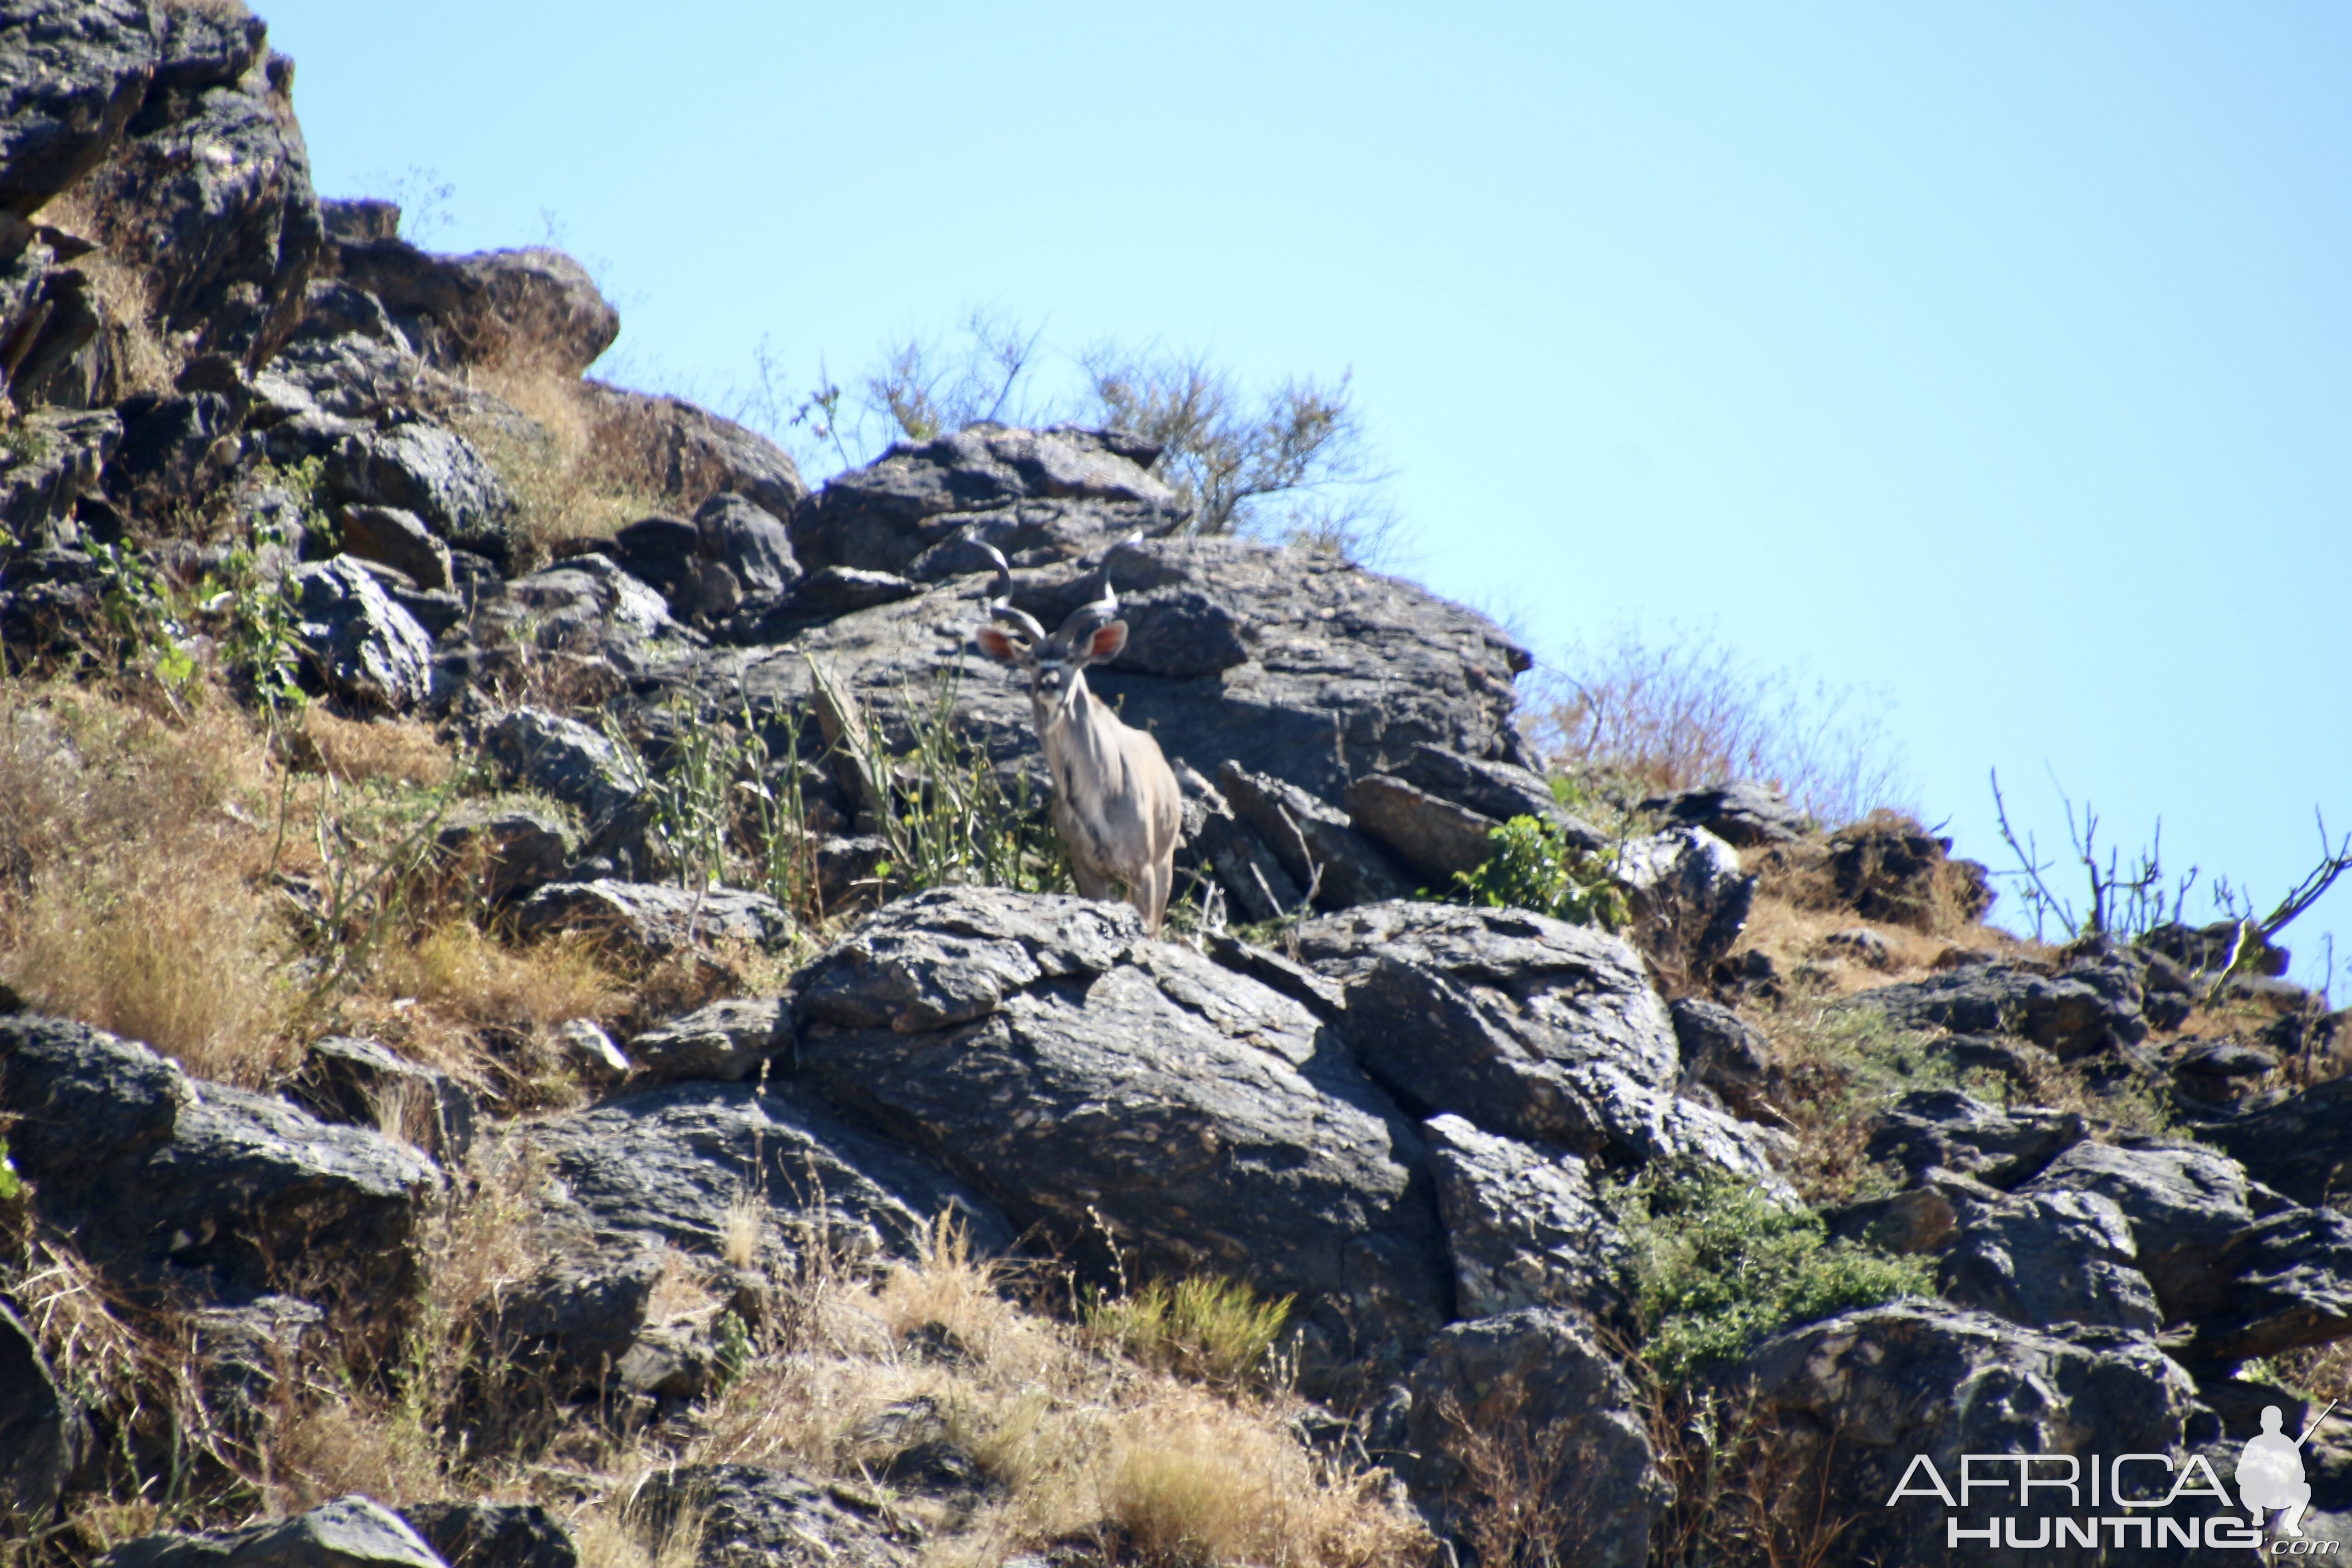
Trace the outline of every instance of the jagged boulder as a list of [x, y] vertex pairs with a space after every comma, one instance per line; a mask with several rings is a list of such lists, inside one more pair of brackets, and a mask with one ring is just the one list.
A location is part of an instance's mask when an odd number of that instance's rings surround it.
[[451, 1568], [577, 1568], [581, 1552], [570, 1531], [543, 1505], [452, 1500], [410, 1504], [400, 1510], [401, 1516]]
[[404, 712], [428, 699], [432, 691], [433, 643], [415, 617], [390, 598], [372, 574], [350, 558], [341, 556], [295, 571], [294, 630], [309, 666], [329, 691], [352, 701], [393, 713]]
[[99, 490], [100, 476], [121, 445], [123, 434], [121, 418], [110, 409], [79, 413], [46, 412], [29, 416], [5, 443], [0, 443], [0, 525], [20, 544], [37, 543], [71, 516], [77, 500]]
[[1331, 910], [1409, 897], [1412, 881], [1376, 845], [1354, 831], [1349, 816], [1297, 786], [1268, 774], [1255, 773], [1229, 759], [1218, 771], [1219, 788], [1238, 820], [1248, 825], [1297, 889], [1312, 890], [1315, 906]]
[[1137, 915], [1124, 905], [998, 890], [938, 889], [887, 905], [797, 977], [800, 1081], [832, 1101], [937, 1159], [997, 1201], [1017, 1224], [1039, 1226], [1066, 1245], [1087, 1246], [1107, 1227], [1134, 1274], [1217, 1272], [1247, 1278], [1266, 1291], [1302, 1293], [1317, 1328], [1346, 1348], [1351, 1331], [1363, 1350], [1416, 1342], [1441, 1322], [1447, 1293], [1444, 1254], [1419, 1132], [1363, 1077], [1338, 1039], [1299, 1004], [1179, 946], [1143, 940]]
[[1345, 798], [1350, 825], [1402, 858], [1442, 890], [1453, 888], [1454, 877], [1473, 872], [1494, 855], [1494, 820], [1386, 773], [1368, 773], [1350, 783]]
[[1976, 861], [1949, 858], [1952, 840], [1930, 836], [1918, 823], [1894, 812], [1878, 812], [1836, 831], [1826, 845], [1826, 864], [1839, 897], [1865, 919], [1928, 931], [1977, 920], [1990, 908], [1993, 898], [1986, 868]]
[[1517, 910], [1391, 901], [1306, 921], [1295, 934], [1300, 956], [1345, 994], [1345, 1036], [1373, 1079], [1422, 1115], [1453, 1111], [1489, 1132], [1560, 1147], [1620, 1166], [1693, 1159], [1782, 1187], [1772, 1169], [1768, 1134], [1677, 1094], [1682, 1064], [1673, 1024], [1632, 948], [1609, 933]]
[[2218, 1310], [2196, 1322], [2186, 1353], [2223, 1364], [2352, 1337], [2352, 1218], [2332, 1208], [2295, 1208], [2272, 1214], [2230, 1240], [2217, 1260], [2216, 1271], [2227, 1279], [2226, 1298]]
[[[1672, 1490], [1657, 1471], [1655, 1452], [1631, 1384], [1614, 1359], [1603, 1352], [1579, 1321], [1566, 1313], [1530, 1308], [1452, 1325], [1433, 1339], [1427, 1356], [1412, 1373], [1407, 1473], [1417, 1500], [1443, 1526], [1457, 1531], [1473, 1511], [1499, 1507], [1542, 1511], [1559, 1521], [1560, 1535], [1543, 1543], [1558, 1561], [1606, 1568], [1636, 1568], [1647, 1560], [1654, 1519]], [[1505, 1495], [1531, 1470], [1538, 1495]]]
[[2223, 1155], [2189, 1145], [2131, 1148], [2083, 1141], [2063, 1151], [2020, 1190], [2026, 1194], [2094, 1193], [2115, 1202], [2128, 1222], [2138, 1254], [2138, 1268], [2147, 1277], [2168, 1323], [2201, 1317], [2226, 1308], [2231, 1278], [2223, 1259], [2228, 1247], [2258, 1218], [2288, 1207], [2284, 1201], [2252, 1187], [2242, 1168]]
[[383, 426], [344, 434], [328, 449], [323, 474], [328, 497], [335, 502], [394, 508], [416, 517], [436, 538], [499, 563], [507, 562], [513, 548], [509, 524], [517, 505], [492, 466], [468, 441], [425, 416], [408, 412], [392, 416]]
[[593, 823], [635, 800], [640, 789], [614, 740], [575, 720], [527, 705], [510, 711], [488, 729], [483, 737], [483, 750], [514, 784], [541, 792], [575, 808]]
[[1753, 905], [1758, 879], [1742, 871], [1738, 856], [1728, 844], [1698, 827], [1681, 827], [1623, 844], [1617, 852], [1616, 877], [1627, 890], [1638, 936], [1646, 952], [1687, 974], [1698, 973], [1727, 951], [1743, 929]]
[[158, 321], [196, 353], [221, 353], [256, 369], [284, 344], [303, 308], [307, 284], [324, 242], [324, 228], [310, 182], [307, 150], [290, 108], [292, 61], [265, 53], [262, 27], [249, 18], [208, 18], [193, 7], [175, 9], [155, 84], [121, 142], [86, 180], [81, 191], [100, 238], [116, 256], [143, 270], [152, 289]]
[[857, 1130], [812, 1097], [785, 1084], [695, 1081], [635, 1091], [591, 1110], [562, 1114], [533, 1123], [525, 1136], [551, 1159], [583, 1222], [597, 1238], [652, 1237], [694, 1251], [717, 1254], [728, 1237], [730, 1205], [746, 1191], [765, 1205], [763, 1243], [788, 1254], [824, 1239], [851, 1256], [911, 1256], [936, 1218], [949, 1215], [967, 1230], [977, 1250], [992, 1255], [1010, 1247], [1013, 1233], [991, 1203], [923, 1157]]
[[330, 1035], [312, 1043], [289, 1089], [289, 1096], [323, 1120], [373, 1127], [429, 1152], [445, 1164], [454, 1165], [463, 1159], [476, 1137], [478, 1107], [472, 1092], [449, 1075], [411, 1061], [374, 1040]]
[[498, 250], [462, 256], [429, 254], [393, 236], [334, 243], [331, 266], [340, 279], [377, 299], [425, 363], [440, 370], [503, 363], [543, 369], [559, 376], [577, 376], [618, 337], [619, 317], [578, 260], [547, 247]]
[[1424, 1121], [1439, 1205], [1454, 1265], [1456, 1309], [1464, 1317], [1484, 1317], [1532, 1306], [1560, 1308], [1598, 1321], [1622, 1303], [1622, 1279], [1631, 1254], [1615, 1225], [1595, 1197], [1591, 1174], [1577, 1156], [1484, 1133], [1462, 1117], [1444, 1115]]
[[583, 388], [592, 426], [592, 440], [613, 479], [691, 514], [715, 494], [737, 492], [781, 521], [790, 519], [809, 492], [791, 457], [772, 442], [752, 431], [677, 398], [648, 395], [590, 381]]
[[2127, 1218], [2113, 1201], [2095, 1192], [2067, 1191], [2027, 1195], [1991, 1205], [1973, 1206], [1938, 1266], [1938, 1293], [1956, 1305], [1982, 1310], [2030, 1327], [2078, 1323], [2153, 1332], [2162, 1322], [2156, 1297], [2137, 1266], [2138, 1252]]
[[2031, 1180], [2089, 1134], [2081, 1115], [2021, 1106], [2004, 1111], [1956, 1089], [1928, 1089], [1911, 1093], [1880, 1114], [1864, 1151], [1869, 1161], [1899, 1163], [1916, 1182], [1931, 1170], [1941, 1169], [1973, 1176], [1997, 1188], [2009, 1188]]
[[[1978, 1490], [1966, 1508], [1947, 1508], [1913, 1468], [1923, 1455], [1949, 1489], [1958, 1489], [1962, 1455], [2184, 1455], [2187, 1448], [2220, 1435], [2186, 1373], [2147, 1337], [2109, 1328], [2042, 1331], [1936, 1303], [1906, 1302], [1843, 1313], [1779, 1334], [1720, 1374], [1726, 1388], [1755, 1387], [1789, 1473], [1807, 1477], [1802, 1516], [1851, 1522], [1836, 1539], [1836, 1560], [1906, 1568], [1951, 1561], [1947, 1519], [1980, 1531], [1989, 1516], [2013, 1516], [2025, 1541], [2035, 1540], [2051, 1512], [2082, 1514], [2063, 1488], [2039, 1489], [2032, 1498]], [[2094, 1565], [2104, 1545], [2084, 1549], [2051, 1549], [1985, 1561]], [[1972, 1474], [1983, 1479], [1992, 1468], [1980, 1460]]]
[[[458, 875], [475, 878], [474, 889], [487, 904], [501, 904], [565, 878], [573, 847], [562, 822], [537, 811], [506, 811], [488, 816], [460, 817], [436, 834], [436, 846]], [[614, 805], [627, 797], [616, 791]]]
[[2316, 1205], [2337, 1200], [2352, 1189], [2352, 1075], [2324, 1080], [2268, 1109], [2199, 1129], [2200, 1137], [2233, 1155], [2252, 1177], [2303, 1204]]
[[664, 1468], [649, 1474], [635, 1500], [656, 1529], [665, 1528], [688, 1510], [700, 1524], [702, 1544], [698, 1561], [714, 1568], [751, 1568], [755, 1565], [779, 1565], [782, 1568], [912, 1568], [919, 1538], [879, 1506], [852, 1507], [840, 1486], [821, 1486], [787, 1468], [723, 1464]]
[[402, 1517], [362, 1496], [352, 1494], [282, 1521], [256, 1525], [243, 1531], [187, 1534], [167, 1533], [142, 1537], [117, 1547], [98, 1560], [108, 1568], [448, 1568]]
[[1877, 988], [1861, 995], [1899, 1025], [1916, 1028], [1944, 1028], [1958, 1034], [2017, 1036], [2056, 1052], [2062, 1060], [2071, 1060], [2146, 1039], [2148, 1027], [2139, 1007], [2143, 991], [2128, 965], [2104, 962], [2075, 963], [2053, 975], [2021, 962], [1992, 961], [1953, 969], [1920, 981]]
[[94, 168], [113, 148], [145, 100], [161, 53], [156, 11], [137, 0], [33, 0], [12, 6], [0, 24], [0, 210], [28, 216]]
[[[901, 442], [874, 463], [837, 477], [794, 512], [791, 526], [795, 556], [811, 571], [832, 565], [906, 574], [921, 554], [974, 522], [998, 521], [991, 514], [1024, 502], [1089, 502], [1079, 513], [1081, 532], [1116, 537], [1139, 530], [1152, 537], [1178, 529], [1188, 515], [1147, 468], [1158, 448], [1120, 434], [1059, 426], [1039, 432], [984, 423], [925, 442]], [[1010, 557], [1034, 547], [1022, 539], [990, 539]]]
[[731, 1081], [750, 1076], [792, 1043], [788, 1010], [782, 998], [723, 1000], [632, 1037], [627, 1051], [636, 1069], [649, 1079], [707, 1079]]
[[56, 1504], [88, 1447], [88, 1427], [73, 1399], [60, 1386], [34, 1334], [6, 1300], [0, 1300], [0, 1517], [44, 1518]]
[[61, 1019], [18, 1014], [0, 1018], [0, 1108], [17, 1119], [9, 1134], [11, 1158], [35, 1189], [35, 1210], [93, 1259], [124, 1278], [147, 1279], [164, 1269], [204, 1271], [253, 1291], [311, 1281], [338, 1286], [353, 1302], [404, 1303], [415, 1268], [410, 1244], [420, 1204], [441, 1188], [440, 1173], [427, 1157], [370, 1129], [321, 1122], [282, 1100], [192, 1077], [143, 1046]]
[[1702, 829], [1738, 847], [1793, 841], [1811, 826], [1806, 815], [1772, 786], [1750, 780], [1670, 792], [1641, 801], [1640, 810], [1659, 814], [1675, 823]]
[[[1302, 788], [1328, 804], [1342, 799], [1351, 777], [1401, 762], [1422, 743], [1501, 760], [1517, 755], [1510, 680], [1529, 658], [1487, 620], [1404, 583], [1318, 558], [1226, 538], [1181, 538], [1118, 544], [1105, 559], [1131, 633], [1118, 661], [1087, 670], [1089, 688], [1204, 777], [1227, 760]], [[1033, 767], [1042, 781], [1025, 685], [976, 651], [971, 633], [986, 619], [992, 574], [965, 574], [801, 632], [791, 647], [719, 649], [675, 672], [705, 702], [730, 710], [745, 697], [761, 715], [786, 709], [813, 713], [811, 660], [874, 712], [894, 745], [906, 742], [911, 705], [928, 705], [942, 670], [955, 674], [955, 728], [1003, 767]], [[1091, 568], [1068, 563], [1014, 572], [1013, 604], [1055, 626], [1088, 595]]]
[[794, 929], [791, 917], [767, 894], [724, 889], [702, 890], [602, 878], [591, 881], [550, 883], [536, 889], [515, 911], [516, 929], [532, 939], [567, 931], [592, 937], [623, 957], [646, 963], [696, 947], [731, 942], [772, 950], [788, 942]]

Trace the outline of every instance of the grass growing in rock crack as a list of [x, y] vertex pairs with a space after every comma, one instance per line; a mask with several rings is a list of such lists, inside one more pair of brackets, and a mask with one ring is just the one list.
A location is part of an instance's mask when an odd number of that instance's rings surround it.
[[1113, 1298], [1099, 1295], [1087, 1302], [1082, 1317], [1089, 1331], [1142, 1363], [1181, 1373], [1216, 1386], [1240, 1386], [1265, 1374], [1296, 1298], [1262, 1300], [1241, 1281], [1190, 1276], [1173, 1282], [1154, 1279], [1138, 1293]]
[[1771, 1043], [1771, 1100], [1790, 1118], [1799, 1143], [1798, 1155], [1790, 1177], [1809, 1204], [1844, 1202], [1892, 1187], [1891, 1177], [1872, 1166], [1863, 1153], [1875, 1116], [1900, 1097], [1920, 1089], [1959, 1086], [1960, 1079], [1947, 1056], [1934, 1048], [1932, 1034], [1896, 1027], [1879, 1008], [1864, 1006], [1800, 1005], [1763, 1020]]
[[1867, 1245], [1827, 1239], [1823, 1222], [1809, 1210], [1784, 1206], [1750, 1183], [1714, 1173], [1675, 1182], [1646, 1176], [1612, 1192], [1611, 1200], [1634, 1253], [1635, 1311], [1643, 1330], [1640, 1356], [1669, 1383], [1684, 1383], [1702, 1368], [1735, 1359], [1773, 1332], [1847, 1310], [1932, 1292], [1932, 1271], [1924, 1258], [1894, 1257]]

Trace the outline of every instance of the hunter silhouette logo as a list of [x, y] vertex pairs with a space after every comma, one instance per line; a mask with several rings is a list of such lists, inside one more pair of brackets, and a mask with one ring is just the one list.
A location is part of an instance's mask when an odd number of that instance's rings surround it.
[[2276, 1526], [2286, 1536], [2302, 1537], [2301, 1518], [2311, 1499], [2311, 1489], [2305, 1474], [2302, 1447], [2336, 1408], [2334, 1400], [2299, 1437], [2290, 1442], [2282, 1431], [2283, 1413], [2278, 1405], [2266, 1405], [2262, 1412], [2262, 1431], [2244, 1444], [2235, 1472], [2242, 1504], [2247, 1510], [2252, 1528], [2262, 1530], [2265, 1510], [2284, 1510]]

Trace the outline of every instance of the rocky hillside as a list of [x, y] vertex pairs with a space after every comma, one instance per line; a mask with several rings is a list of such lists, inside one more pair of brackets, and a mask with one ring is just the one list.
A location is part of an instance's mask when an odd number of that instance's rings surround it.
[[[1947, 1563], [2026, 1563], [2240, 1556], [2237, 1458], [2272, 1405], [2298, 1436], [2352, 1377], [2352, 1030], [2227, 929], [2160, 928], [2042, 948], [1988, 926], [1985, 872], [1900, 816], [1815, 825], [1756, 783], [1651, 793], [1606, 770], [1549, 777], [1513, 722], [1525, 652], [1483, 616], [1335, 559], [1199, 533], [1131, 434], [981, 425], [890, 452], [813, 490], [776, 445], [703, 409], [587, 379], [619, 321], [582, 267], [552, 250], [431, 255], [401, 239], [396, 208], [313, 193], [287, 61], [232, 0], [8, 0], [0, 26], [0, 1556], [29, 1563], [593, 1565]], [[1186, 795], [1178, 903], [1160, 942], [1124, 906], [1071, 897], [1024, 690], [971, 645], [995, 579], [985, 545], [1010, 559], [1013, 603], [1054, 625], [1108, 575], [1131, 632], [1094, 688], [1160, 741]], [[2329, 1420], [2302, 1447], [2309, 1542], [2352, 1539], [2352, 1426]]]

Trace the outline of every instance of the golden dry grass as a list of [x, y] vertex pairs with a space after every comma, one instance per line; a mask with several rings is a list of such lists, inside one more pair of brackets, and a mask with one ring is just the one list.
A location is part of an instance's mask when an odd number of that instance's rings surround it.
[[184, 722], [91, 690], [7, 681], [0, 694], [0, 974], [35, 1006], [149, 1043], [201, 1075], [250, 1086], [268, 1082], [289, 1064], [295, 1047], [282, 968], [291, 952], [261, 878], [268, 860], [267, 763], [259, 740], [232, 708], [198, 691], [194, 718]]
[[315, 704], [301, 710], [295, 722], [297, 754], [304, 764], [349, 783], [377, 781], [427, 788], [447, 783], [457, 763], [451, 750], [436, 739], [430, 727], [413, 720], [385, 718], [362, 722], [340, 717]]
[[471, 368], [468, 384], [521, 415], [528, 426], [478, 411], [452, 410], [460, 431], [488, 457], [520, 505], [519, 527], [532, 560], [543, 560], [568, 541], [607, 538], [630, 522], [665, 508], [625, 479], [600, 441], [580, 379], [527, 357], [515, 357]]
[[[100, 402], [112, 403], [139, 392], [169, 394], [184, 362], [184, 351], [158, 329], [154, 319], [156, 292], [144, 269], [122, 258], [110, 247], [108, 214], [98, 208], [86, 184], [70, 188], [47, 202], [37, 215], [40, 221], [101, 247], [69, 264], [86, 278], [103, 324], [101, 331], [110, 368], [105, 384], [96, 389]], [[235, 0], [195, 0], [189, 8], [215, 9]]]

